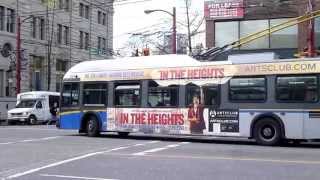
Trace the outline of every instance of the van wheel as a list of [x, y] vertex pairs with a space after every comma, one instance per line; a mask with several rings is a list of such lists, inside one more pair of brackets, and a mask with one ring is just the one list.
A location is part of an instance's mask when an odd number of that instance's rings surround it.
[[99, 124], [97, 118], [93, 116], [89, 116], [89, 118], [87, 122], [87, 133], [89, 137], [96, 137], [100, 135], [99, 126]]
[[121, 137], [127, 137], [129, 134], [129, 132], [118, 132], [118, 135]]
[[253, 135], [258, 144], [263, 145], [271, 146], [279, 144], [279, 143], [281, 139], [281, 129], [279, 123], [272, 119], [269, 118], [265, 118], [260, 120], [254, 125], [253, 134]]
[[32, 125], [36, 125], [37, 124], [37, 120], [36, 116], [32, 115], [31, 114], [28, 120], [28, 124]]

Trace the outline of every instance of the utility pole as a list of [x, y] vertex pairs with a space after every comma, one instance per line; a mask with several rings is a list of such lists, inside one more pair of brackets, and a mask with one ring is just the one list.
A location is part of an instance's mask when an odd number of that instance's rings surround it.
[[16, 32], [17, 30], [16, 39], [16, 94], [19, 94], [21, 90], [20, 81], [21, 83], [21, 22], [19, 12], [19, 0], [16, 0], [17, 5], [16, 8], [16, 17], [17, 25]]
[[[310, 57], [314, 57], [316, 55], [315, 50], [315, 30], [314, 28], [315, 24], [315, 20], [313, 19], [311, 19], [309, 23], [308, 31], [309, 35], [308, 40], [308, 56]], [[314, 1], [313, 0], [309, 0], [308, 3], [308, 11], [311, 12], [313, 11], [314, 3]]]
[[176, 7], [173, 7], [173, 33], [172, 42], [173, 40], [172, 44], [173, 48], [172, 46], [172, 53], [175, 54], [177, 53], [176, 46], [176, 40], [177, 42], [176, 37], [177, 37], [176, 34]]
[[191, 38], [190, 29], [190, 25], [189, 10], [190, 4], [188, 3], [191, 3], [190, 0], [185, 0], [186, 5], [187, 21], [188, 37], [188, 41], [189, 53], [192, 54], [192, 49]]

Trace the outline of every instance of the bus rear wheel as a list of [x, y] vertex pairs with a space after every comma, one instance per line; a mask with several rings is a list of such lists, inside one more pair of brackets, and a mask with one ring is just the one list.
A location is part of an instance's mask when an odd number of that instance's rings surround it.
[[253, 135], [258, 144], [263, 145], [271, 146], [279, 144], [281, 140], [281, 128], [278, 122], [277, 122], [273, 119], [269, 118], [265, 118], [260, 120], [254, 125], [253, 134]]
[[96, 137], [100, 135], [99, 126], [99, 124], [97, 118], [93, 116], [89, 116], [87, 123], [87, 133], [89, 137]]

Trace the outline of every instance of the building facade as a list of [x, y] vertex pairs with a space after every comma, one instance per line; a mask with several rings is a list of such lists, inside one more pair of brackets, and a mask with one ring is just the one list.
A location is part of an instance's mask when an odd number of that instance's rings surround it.
[[[313, 0], [231, 0], [206, 0], [205, 6], [206, 22], [206, 45], [208, 48], [215, 47], [222, 47], [227, 44], [235, 41], [241, 38], [254, 33], [288, 21], [293, 18], [303, 15], [307, 12], [310, 7], [309, 3], [311, 2], [313, 10], [320, 10], [320, 4]], [[309, 22], [305, 22], [282, 30], [263, 37], [233, 50], [231, 53], [243, 53], [272, 51], [277, 53], [282, 58], [290, 58], [294, 57], [294, 54], [306, 48], [308, 44], [309, 30], [308, 32]], [[320, 17], [315, 20], [315, 33], [316, 47], [320, 47]]]
[[17, 16], [20, 16], [21, 28], [21, 92], [36, 90], [41, 90], [60, 91], [60, 83], [64, 74], [70, 67], [79, 62], [94, 59], [107, 59], [112, 57], [113, 48], [113, 16], [114, 12], [113, 5], [113, 0], [13, 0], [2, 0], [0, 4], [0, 97], [7, 96], [15, 96], [16, 92], [16, 59]]

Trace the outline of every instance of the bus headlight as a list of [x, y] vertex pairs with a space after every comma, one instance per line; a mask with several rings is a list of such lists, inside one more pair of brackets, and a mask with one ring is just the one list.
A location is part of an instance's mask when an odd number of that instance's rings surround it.
[[25, 116], [27, 116], [31, 113], [29, 112], [24, 112], [23, 115]]

